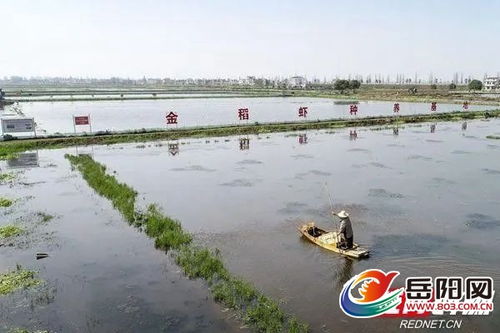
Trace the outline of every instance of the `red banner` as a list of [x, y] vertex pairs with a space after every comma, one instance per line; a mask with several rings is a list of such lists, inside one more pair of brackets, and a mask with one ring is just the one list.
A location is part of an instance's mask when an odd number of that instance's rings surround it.
[[75, 116], [74, 119], [74, 124], [77, 125], [89, 125], [90, 123], [90, 121], [89, 116]]

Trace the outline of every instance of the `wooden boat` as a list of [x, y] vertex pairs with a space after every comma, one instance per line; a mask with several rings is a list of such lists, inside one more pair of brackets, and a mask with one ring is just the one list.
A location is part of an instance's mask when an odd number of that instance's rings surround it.
[[354, 243], [352, 249], [342, 249], [337, 247], [338, 239], [340, 239], [335, 231], [327, 231], [320, 228], [316, 226], [314, 222], [310, 222], [299, 227], [301, 234], [309, 240], [317, 245], [329, 250], [349, 257], [356, 258], [364, 258], [369, 256], [369, 250], [359, 247], [359, 244]]

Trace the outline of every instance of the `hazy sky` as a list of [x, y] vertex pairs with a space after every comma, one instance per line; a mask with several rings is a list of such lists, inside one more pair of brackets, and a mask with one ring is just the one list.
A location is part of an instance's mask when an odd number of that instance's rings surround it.
[[139, 77], [235, 77], [248, 75], [265, 76], [286, 76], [296, 74], [331, 78], [337, 75], [377, 73], [392, 74], [400, 72], [413, 76], [416, 71], [421, 78], [427, 79], [430, 71], [450, 78], [456, 70], [482, 77], [485, 72], [500, 73], [500, 1], [476, 0], [421, 0], [293, 1], [227, 0], [199, 1], [183, 0], [175, 1], [83, 0], [0, 0], [0, 77], [14, 75], [26, 76]]

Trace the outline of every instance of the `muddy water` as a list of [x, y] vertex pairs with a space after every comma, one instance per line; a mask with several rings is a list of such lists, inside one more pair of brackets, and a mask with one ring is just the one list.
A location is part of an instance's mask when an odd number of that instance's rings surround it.
[[[178, 114], [178, 127], [230, 124], [239, 123], [237, 108], [249, 108], [250, 116], [249, 122], [275, 122], [304, 120], [298, 117], [298, 109], [302, 106], [308, 106], [307, 120], [311, 120], [349, 117], [349, 102], [329, 99], [313, 98], [290, 97], [288, 98], [225, 98], [154, 100], [79, 102], [58, 102], [54, 103], [40, 102], [32, 102], [22, 103], [23, 111], [27, 116], [34, 117], [37, 123], [39, 133], [53, 134], [57, 132], [62, 133], [73, 133], [73, 115], [92, 115], [92, 131], [102, 131], [106, 130], [117, 131], [137, 129], [143, 129], [166, 128], [165, 114], [172, 111]], [[389, 102], [365, 101], [358, 104], [358, 117], [380, 115], [393, 115], [393, 103]], [[400, 114], [430, 113], [430, 103], [408, 103], [400, 102]], [[437, 111], [442, 112], [461, 110], [462, 106], [458, 104], [444, 104], [438, 103]], [[470, 110], [483, 110], [493, 108], [489, 106], [470, 105]], [[78, 126], [77, 131], [82, 132], [89, 132], [90, 128], [86, 126]], [[4, 112], [9, 112], [8, 107]]]
[[[219, 306], [213, 302], [205, 285], [199, 281], [190, 281], [184, 277], [168, 255], [155, 249], [151, 240], [128, 225], [106, 200], [93, 193], [78, 173], [72, 172], [61, 151], [42, 151], [27, 158], [0, 164], [1, 172], [15, 172], [18, 176], [14, 184], [0, 185], [0, 194], [17, 200], [11, 208], [0, 208], [0, 225], [15, 223], [23, 227], [28, 232], [0, 246], [0, 272], [13, 269], [19, 264], [24, 268], [38, 271], [38, 277], [46, 281], [42, 286], [0, 297], [0, 332], [6, 332], [13, 328], [39, 329], [54, 332], [171, 332], [177, 331], [200, 332], [240, 331], [238, 323], [228, 319]], [[39, 212], [56, 216], [51, 221], [42, 222]], [[38, 251], [50, 254], [48, 258], [36, 261], [35, 255]]]
[[[399, 319], [356, 320], [345, 316], [339, 308], [338, 299], [342, 284], [356, 273], [371, 268], [401, 271], [397, 283], [402, 286], [404, 277], [414, 275], [447, 276], [490, 275], [500, 284], [500, 260], [497, 254], [500, 243], [500, 164], [500, 141], [484, 139], [486, 135], [500, 132], [500, 121], [475, 121], [467, 123], [439, 123], [378, 130], [357, 130], [357, 139], [349, 135], [349, 129], [334, 132], [322, 131], [202, 140], [190, 140], [140, 145], [133, 144], [94, 148], [94, 157], [117, 173], [118, 177], [138, 190], [145, 203], [156, 202], [170, 215], [181, 220], [184, 226], [196, 235], [199, 241], [220, 249], [231, 271], [252, 282], [266, 293], [282, 301], [284, 308], [311, 323], [314, 331], [385, 331], [398, 328]], [[331, 190], [335, 210], [346, 209], [352, 216], [356, 241], [372, 250], [371, 258], [360, 261], [349, 260], [312, 245], [298, 236], [296, 226], [307, 220], [315, 220], [319, 225], [334, 229], [335, 224], [328, 216], [329, 208], [325, 185]], [[491, 315], [484, 318], [463, 318], [466, 330], [492, 331], [500, 326], [499, 317]]]

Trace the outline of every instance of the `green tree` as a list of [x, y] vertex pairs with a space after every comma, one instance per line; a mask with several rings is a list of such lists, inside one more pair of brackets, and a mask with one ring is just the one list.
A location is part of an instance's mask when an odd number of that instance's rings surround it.
[[433, 90], [436, 90], [437, 89], [437, 85], [435, 84], [431, 84], [430, 88]]
[[355, 91], [355, 90], [360, 88], [361, 84], [360, 81], [356, 80], [351, 80], [349, 83], [349, 88], [353, 90], [354, 93]]
[[483, 83], [481, 81], [477, 80], [472, 80], [468, 85], [469, 90], [481, 90], [483, 86]]
[[455, 90], [457, 87], [458, 86], [454, 83], [452, 83], [449, 85], [449, 89], [451, 90]]
[[350, 88], [350, 85], [348, 80], [336, 80], [334, 84], [334, 88], [335, 90], [339, 90], [342, 93], [346, 90]]

